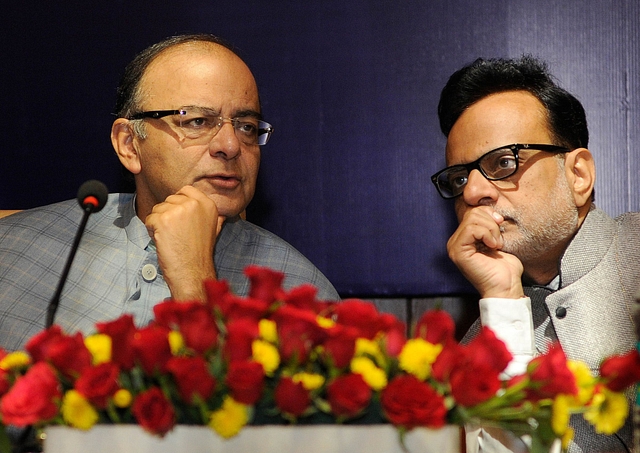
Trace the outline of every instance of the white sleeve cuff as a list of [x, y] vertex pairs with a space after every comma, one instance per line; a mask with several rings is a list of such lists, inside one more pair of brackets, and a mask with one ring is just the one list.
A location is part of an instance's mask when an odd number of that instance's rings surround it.
[[535, 351], [535, 344], [533, 323], [530, 298], [525, 297], [518, 299], [490, 298], [480, 299], [479, 303], [480, 311], [480, 317], [482, 325], [490, 328], [499, 339], [503, 341], [513, 356], [513, 360], [505, 371], [507, 377], [523, 373], [529, 361], [533, 358]]

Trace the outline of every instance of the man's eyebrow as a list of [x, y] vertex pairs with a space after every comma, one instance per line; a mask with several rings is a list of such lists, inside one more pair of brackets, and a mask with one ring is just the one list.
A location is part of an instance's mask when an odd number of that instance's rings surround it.
[[[256, 111], [252, 109], [246, 109], [235, 111], [232, 115], [233, 118], [240, 117], [253, 117], [258, 119], [262, 119], [261, 113]], [[188, 105], [182, 107], [188, 110], [189, 109], [199, 109], [213, 116], [220, 116], [221, 114], [220, 110], [217, 110], [213, 108], [194, 105]]]
[[234, 112], [233, 116], [234, 118], [239, 117], [253, 117], [258, 119], [262, 119], [262, 117], [261, 113], [251, 109], [246, 109], [248, 110], [241, 110]]
[[187, 105], [182, 107], [183, 108], [187, 110], [192, 109], [197, 109], [202, 111], [207, 114], [209, 114], [213, 116], [218, 116], [220, 115], [220, 111], [213, 108], [200, 106], [198, 105]]

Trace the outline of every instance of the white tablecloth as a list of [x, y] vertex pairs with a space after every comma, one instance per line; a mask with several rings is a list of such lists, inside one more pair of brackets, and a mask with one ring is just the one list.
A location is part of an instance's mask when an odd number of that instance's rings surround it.
[[[238, 436], [225, 440], [206, 427], [178, 426], [162, 439], [148, 434], [135, 425], [98, 425], [87, 432], [65, 427], [54, 426], [47, 429], [44, 447], [45, 453], [216, 453], [247, 453], [251, 452], [262, 453], [403, 453], [396, 428], [389, 425], [357, 425], [349, 426], [327, 425], [297, 426], [267, 426], [245, 427]], [[460, 429], [453, 425], [438, 430], [416, 429], [406, 434], [405, 445], [410, 453], [460, 453]]]

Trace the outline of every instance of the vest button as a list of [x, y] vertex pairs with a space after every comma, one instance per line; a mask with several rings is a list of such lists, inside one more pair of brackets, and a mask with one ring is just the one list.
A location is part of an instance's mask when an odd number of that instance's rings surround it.
[[152, 264], [145, 264], [142, 269], [141, 273], [143, 278], [146, 282], [151, 282], [155, 279], [157, 275], [157, 271], [156, 267]]
[[567, 311], [565, 307], [559, 306], [561, 307], [557, 307], [556, 312], [556, 316], [558, 319], [562, 319], [566, 317]]

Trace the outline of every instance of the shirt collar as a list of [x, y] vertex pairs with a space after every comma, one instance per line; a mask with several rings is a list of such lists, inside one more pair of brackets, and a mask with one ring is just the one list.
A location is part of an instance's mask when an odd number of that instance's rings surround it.
[[128, 240], [142, 249], [145, 249], [151, 241], [149, 234], [144, 224], [136, 214], [135, 206], [136, 194], [122, 193], [119, 196], [118, 217], [116, 221], [119, 224], [124, 227]]

